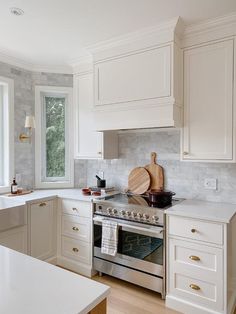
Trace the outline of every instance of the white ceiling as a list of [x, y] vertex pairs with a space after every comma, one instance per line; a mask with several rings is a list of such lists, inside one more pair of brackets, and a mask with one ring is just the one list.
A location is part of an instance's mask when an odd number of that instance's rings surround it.
[[[21, 60], [32, 64], [49, 66], [64, 65], [84, 54], [84, 47], [101, 41], [146, 27], [155, 25], [162, 21], [178, 16], [181, 16], [186, 24], [191, 24], [205, 19], [227, 14], [236, 11], [236, 0], [0, 0], [0, 53], [12, 56]], [[9, 7], [18, 7], [26, 11], [23, 16], [15, 16], [9, 13]]]

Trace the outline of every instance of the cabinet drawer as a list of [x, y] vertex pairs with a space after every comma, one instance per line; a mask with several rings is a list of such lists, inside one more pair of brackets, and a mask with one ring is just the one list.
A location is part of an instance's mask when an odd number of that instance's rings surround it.
[[219, 310], [220, 311], [223, 307], [223, 297], [220, 286], [218, 286], [214, 283], [210, 283], [201, 278], [201, 280], [192, 277], [177, 273], [174, 273], [174, 279], [173, 284], [171, 287], [171, 293], [182, 298], [183, 299], [194, 303], [198, 305], [207, 307], [211, 309]]
[[220, 224], [202, 221], [195, 219], [191, 219], [173, 216], [168, 216], [168, 234], [187, 238], [211, 243], [221, 245], [223, 245], [223, 226]]
[[180, 240], [176, 239], [169, 239], [169, 254], [170, 262], [174, 267], [178, 267], [179, 270], [186, 271], [186, 267], [191, 268], [192, 272], [206, 279], [206, 275], [212, 276], [215, 278], [220, 276], [220, 279], [223, 273], [223, 252], [221, 248], [210, 247], [205, 245], [202, 245]]
[[90, 237], [91, 229], [91, 220], [88, 218], [80, 217], [76, 217], [67, 215], [63, 215], [62, 218], [62, 234], [66, 236], [70, 236], [86, 242], [90, 242], [91, 240], [91, 235]]
[[77, 240], [63, 236], [62, 237], [62, 249], [61, 251], [63, 256], [67, 258], [75, 260], [80, 262], [83, 263], [89, 264], [90, 263], [91, 253], [91, 244], [89, 244], [83, 241]]
[[78, 216], [90, 218], [92, 216], [92, 212], [91, 203], [89, 202], [76, 201], [72, 200], [63, 199], [61, 200], [62, 212], [68, 214], [72, 214]]

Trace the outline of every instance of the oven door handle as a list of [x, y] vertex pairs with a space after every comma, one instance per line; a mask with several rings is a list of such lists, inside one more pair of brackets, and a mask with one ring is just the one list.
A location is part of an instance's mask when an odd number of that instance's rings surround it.
[[[156, 226], [151, 228], [146, 227], [142, 227], [130, 224], [124, 224], [119, 222], [119, 223], [117, 222], [118, 228], [121, 227], [122, 227], [123, 232], [124, 231], [140, 233], [144, 235], [150, 236], [158, 238], [162, 237], [163, 232], [163, 228], [161, 227]], [[94, 217], [93, 220], [96, 225], [102, 225], [102, 221], [105, 220], [116, 221], [116, 220], [102, 218], [98, 217]]]

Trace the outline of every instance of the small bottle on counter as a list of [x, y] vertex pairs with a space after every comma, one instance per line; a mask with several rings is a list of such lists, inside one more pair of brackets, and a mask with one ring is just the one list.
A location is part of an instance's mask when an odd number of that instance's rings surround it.
[[11, 185], [11, 194], [17, 194], [18, 186], [16, 182], [16, 180], [14, 176], [13, 181]]

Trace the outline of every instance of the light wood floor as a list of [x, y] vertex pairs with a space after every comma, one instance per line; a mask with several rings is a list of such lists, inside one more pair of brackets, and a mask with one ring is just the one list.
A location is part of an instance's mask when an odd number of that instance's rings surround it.
[[149, 290], [126, 282], [107, 275], [103, 275], [102, 277], [96, 276], [92, 278], [97, 281], [98, 281], [107, 285], [111, 287], [111, 291], [108, 297], [108, 314], [175, 314], [180, 313], [167, 308], [166, 309], [164, 302], [161, 298], [160, 294], [154, 292]]

